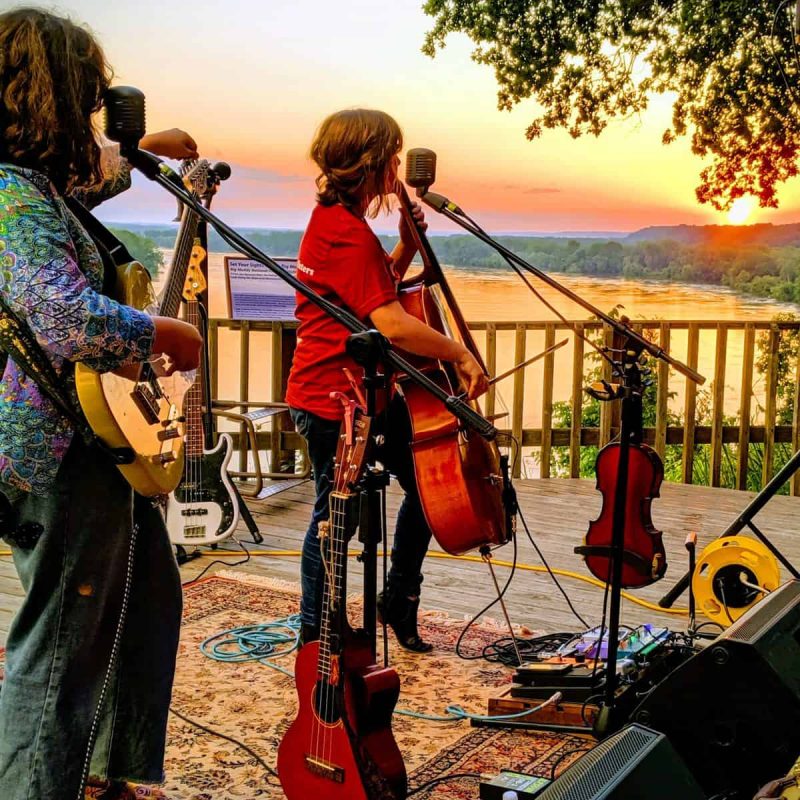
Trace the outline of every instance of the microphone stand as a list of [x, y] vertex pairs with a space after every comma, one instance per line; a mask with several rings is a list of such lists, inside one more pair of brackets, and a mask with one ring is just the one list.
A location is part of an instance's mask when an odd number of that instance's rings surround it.
[[[278, 264], [221, 220], [187, 191], [181, 179], [169, 166], [153, 155], [138, 148], [138, 139], [134, 142], [121, 142], [121, 153], [131, 165], [165, 189], [216, 229], [222, 238], [234, 248], [261, 263], [351, 332], [347, 345], [348, 352], [366, 368], [369, 413], [375, 413], [375, 391], [382, 377], [377, 375], [377, 361], [382, 360], [442, 401], [449, 411], [467, 427], [488, 440], [493, 440], [497, 435], [496, 428], [458, 396], [452, 396], [394, 351], [386, 338], [376, 330], [371, 329], [349, 312], [325, 299]], [[364, 574], [364, 629], [370, 639], [373, 656], [377, 651], [376, 642], [377, 546], [383, 529], [381, 491], [388, 481], [388, 475], [377, 472], [368, 476], [364, 493], [362, 521], [366, 530], [360, 530], [360, 539], [365, 546], [361, 556]]]
[[[609, 578], [606, 582], [610, 585], [608, 641], [603, 704], [594, 726], [594, 734], [601, 738], [611, 733], [621, 725], [616, 708], [618, 644], [621, 606], [622, 574], [625, 552], [625, 535], [629, 469], [629, 451], [641, 430], [641, 381], [640, 358], [644, 351], [664, 361], [682, 374], [701, 385], [706, 379], [694, 370], [673, 358], [662, 349], [633, 330], [629, 325], [606, 314], [586, 300], [499, 243], [464, 215], [459, 207], [440, 195], [429, 193], [427, 185], [417, 188], [417, 194], [423, 202], [478, 238], [499, 253], [509, 262], [533, 274], [613, 328], [620, 345], [621, 360], [612, 362], [622, 385], [615, 390], [607, 386], [609, 400], [622, 399], [620, 435], [620, 449], [613, 510], [611, 546], [599, 548], [576, 547], [576, 552], [587, 555], [590, 549], [594, 555], [602, 555], [609, 558]], [[598, 645], [598, 657], [602, 647], [602, 640]]]
[[[167, 165], [149, 152], [141, 150], [135, 145], [121, 142], [121, 155], [147, 177], [160, 185], [216, 229], [222, 238], [233, 247], [256, 260], [354, 334], [362, 333], [371, 329], [354, 315], [326, 299], [302, 282], [242, 236], [203, 205], [194, 199], [184, 186], [179, 176]], [[472, 408], [462, 397], [451, 395], [392, 349], [386, 339], [382, 348], [385, 360], [396, 370], [406, 374], [416, 383], [442, 401], [450, 412], [466, 426], [488, 440], [493, 440], [498, 435], [495, 426]]]

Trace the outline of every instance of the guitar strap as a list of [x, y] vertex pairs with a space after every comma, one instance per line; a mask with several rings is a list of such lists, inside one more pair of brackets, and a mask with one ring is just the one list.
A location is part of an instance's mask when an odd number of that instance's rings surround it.
[[116, 279], [116, 267], [130, 262], [134, 260], [124, 244], [110, 231], [76, 198], [68, 196], [64, 198], [65, 203], [92, 239], [96, 246], [101, 257], [104, 266], [102, 293], [108, 296], [113, 296]]
[[[135, 454], [131, 448], [110, 448], [92, 430], [81, 413], [75, 409], [68, 399], [64, 384], [26, 324], [19, 319], [0, 293], [0, 351], [10, 356], [21, 370], [34, 381], [53, 404], [72, 424], [85, 441], [96, 446], [109, 455], [116, 464], [128, 464], [134, 462]], [[125, 246], [109, 231], [78, 201], [73, 198], [64, 198], [67, 205], [87, 231], [97, 246], [104, 266], [103, 287], [104, 295], [108, 284], [113, 288], [116, 277], [116, 263], [126, 263], [132, 260]]]

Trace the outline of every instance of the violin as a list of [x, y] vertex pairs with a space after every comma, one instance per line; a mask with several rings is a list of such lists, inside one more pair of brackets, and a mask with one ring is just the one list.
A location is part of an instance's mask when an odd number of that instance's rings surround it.
[[[513, 532], [513, 504], [506, 457], [501, 456], [496, 443], [460, 427], [459, 423], [440, 400], [402, 375], [394, 377], [394, 388], [405, 402], [410, 417], [412, 433], [411, 447], [419, 495], [425, 516], [434, 537], [443, 550], [451, 554], [461, 554], [476, 548], [499, 546], [509, 541]], [[464, 344], [485, 370], [485, 365], [427, 238], [413, 216], [411, 203], [404, 185], [398, 179], [396, 189], [401, 212], [413, 234], [423, 261], [423, 270], [411, 279], [402, 281], [398, 287], [399, 300], [405, 311], [439, 332]], [[452, 364], [408, 354], [407, 359], [450, 394], [461, 394], [464, 388]], [[472, 407], [480, 413], [480, 406], [473, 400]]]
[[659, 490], [664, 477], [663, 463], [657, 452], [643, 442], [641, 373], [637, 361], [638, 354], [625, 351], [627, 360], [624, 372], [624, 394], [622, 415], [628, 415], [620, 429], [629, 432], [627, 476], [627, 485], [624, 490], [618, 488], [623, 445], [619, 442], [608, 443], [598, 454], [595, 466], [597, 481], [596, 488], [603, 494], [603, 505], [599, 517], [591, 522], [582, 546], [575, 548], [575, 552], [584, 556], [587, 567], [596, 578], [607, 583], [612, 581], [613, 530], [615, 505], [620, 492], [624, 493], [625, 505], [622, 556], [622, 588], [636, 588], [649, 585], [660, 579], [666, 572], [667, 564], [661, 531], [656, 529], [651, 518], [652, 501], [659, 496]]
[[338, 447], [330, 503], [330, 521], [320, 524], [320, 547], [326, 570], [319, 640], [307, 643], [300, 649], [294, 669], [298, 698], [298, 714], [282, 738], [278, 751], [278, 774], [287, 800], [322, 798], [329, 800], [398, 800], [407, 796], [407, 783], [405, 765], [391, 729], [391, 719], [401, 688], [396, 670], [375, 664], [371, 637], [349, 626], [346, 609], [346, 574], [348, 542], [357, 526], [359, 514], [359, 482], [365, 466], [371, 420], [357, 403], [340, 395], [346, 401], [343, 428]]

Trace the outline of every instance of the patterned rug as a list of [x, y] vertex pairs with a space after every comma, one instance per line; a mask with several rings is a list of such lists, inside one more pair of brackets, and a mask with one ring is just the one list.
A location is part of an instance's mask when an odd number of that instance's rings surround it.
[[[296, 714], [296, 693], [292, 678], [258, 663], [232, 664], [210, 660], [198, 648], [207, 637], [225, 629], [275, 620], [297, 612], [298, 598], [296, 587], [245, 573], [226, 571], [186, 589], [184, 621], [172, 707], [184, 716], [245, 744], [274, 768], [278, 743]], [[559, 773], [580, 755], [572, 751], [590, 748], [594, 742], [578, 736], [470, 727], [469, 722], [439, 723], [395, 715], [392, 727], [408, 772], [410, 789], [448, 774], [473, 773], [495, 774], [503, 768], [546, 776], [557, 763]], [[422, 637], [434, 644], [433, 653], [419, 656], [395, 647], [390, 649], [391, 660], [401, 677], [401, 695], [398, 707], [430, 715], [441, 715], [448, 704], [457, 703], [473, 713], [486, 713], [487, 700], [511, 679], [509, 669], [482, 661], [465, 661], [455, 656], [453, 647], [464, 622], [429, 612], [421, 622]], [[164, 793], [169, 800], [239, 800], [283, 798], [279, 783], [247, 752], [172, 715], [169, 734]], [[472, 800], [479, 795], [475, 778], [444, 782], [414, 796], [420, 800]], [[497, 629], [479, 628], [469, 637], [476, 650], [499, 637]], [[292, 655], [277, 661], [290, 671], [293, 667]], [[357, 600], [350, 607], [358, 613]]]

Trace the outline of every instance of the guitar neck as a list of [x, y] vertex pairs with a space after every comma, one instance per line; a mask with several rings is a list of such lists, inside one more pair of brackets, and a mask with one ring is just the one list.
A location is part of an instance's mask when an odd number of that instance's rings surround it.
[[[195, 380], [186, 395], [184, 402], [185, 430], [185, 454], [187, 458], [201, 458], [204, 452], [204, 432], [202, 415], [203, 393], [203, 359], [201, 358]], [[187, 321], [203, 333], [198, 300], [192, 299], [187, 302]]]
[[326, 531], [321, 538], [320, 543], [325, 578], [320, 629], [318, 673], [332, 683], [335, 682], [334, 658], [341, 652], [342, 638], [346, 623], [346, 571], [347, 545], [355, 528], [357, 504], [353, 502], [355, 495], [347, 493], [332, 492], [330, 498], [330, 517]]
[[159, 310], [160, 316], [177, 317], [180, 306], [190, 258], [197, 234], [200, 218], [198, 214], [185, 207], [183, 214], [167, 283], [164, 290]]

